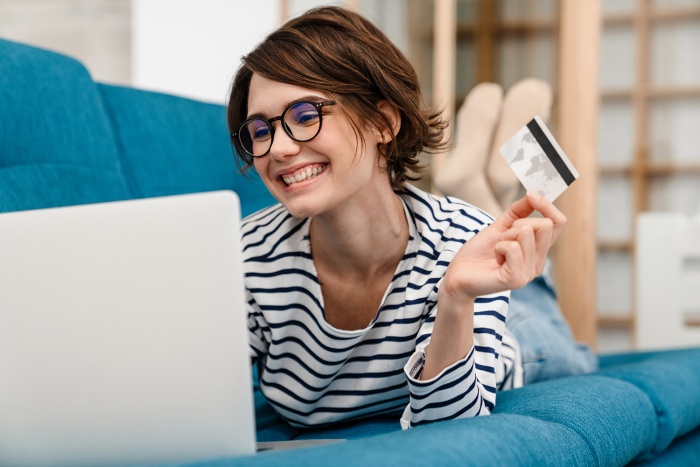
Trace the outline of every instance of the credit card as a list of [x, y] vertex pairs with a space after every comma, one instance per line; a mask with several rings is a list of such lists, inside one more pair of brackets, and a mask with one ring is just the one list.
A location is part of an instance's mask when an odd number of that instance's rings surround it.
[[520, 181], [527, 190], [539, 193], [548, 200], [552, 202], [572, 184], [579, 176], [577, 171], [540, 117], [536, 116], [524, 126], [509, 140], [501, 147], [500, 152]]

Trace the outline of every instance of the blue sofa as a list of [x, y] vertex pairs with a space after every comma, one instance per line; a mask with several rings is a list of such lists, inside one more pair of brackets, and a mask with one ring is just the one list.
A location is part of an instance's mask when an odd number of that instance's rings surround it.
[[[290, 427], [278, 417], [257, 390], [255, 395], [258, 440], [346, 439], [342, 442], [262, 453], [244, 458], [203, 460], [198, 466], [258, 465], [548, 465], [624, 465], [635, 462], [646, 465], [700, 465], [700, 348], [669, 351], [603, 356], [597, 373], [535, 384], [499, 394], [495, 411], [490, 417], [442, 422], [401, 432], [397, 416], [379, 417], [323, 430], [301, 430]], [[244, 216], [273, 202], [257, 177], [239, 175], [229, 144], [224, 107], [171, 96], [93, 82], [83, 64], [63, 55], [0, 39], [0, 212], [224, 189], [234, 190], [240, 195]]]

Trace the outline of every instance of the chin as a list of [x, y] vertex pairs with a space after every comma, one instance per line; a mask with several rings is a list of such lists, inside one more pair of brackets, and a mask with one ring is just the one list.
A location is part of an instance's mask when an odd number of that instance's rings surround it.
[[296, 218], [308, 218], [313, 217], [319, 214], [319, 208], [312, 206], [302, 206], [296, 203], [282, 203], [292, 216]]
[[301, 193], [273, 192], [278, 201], [296, 218], [308, 218], [313, 217], [322, 213], [327, 209], [326, 203], [321, 201], [328, 195], [320, 192], [308, 192], [304, 189]]

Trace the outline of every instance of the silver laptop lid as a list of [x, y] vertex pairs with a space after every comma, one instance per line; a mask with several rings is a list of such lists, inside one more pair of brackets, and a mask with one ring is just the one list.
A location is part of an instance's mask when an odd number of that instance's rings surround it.
[[239, 239], [239, 200], [232, 191], [199, 194], [0, 214], [0, 461], [0, 465], [85, 465], [183, 461], [253, 453], [256, 448]]

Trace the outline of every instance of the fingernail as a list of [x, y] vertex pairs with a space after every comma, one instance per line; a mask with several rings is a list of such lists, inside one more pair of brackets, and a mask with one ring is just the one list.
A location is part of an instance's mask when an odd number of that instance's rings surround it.
[[536, 192], [532, 191], [527, 191], [527, 194], [530, 199], [534, 201], [539, 201], [543, 199], [543, 196]]

